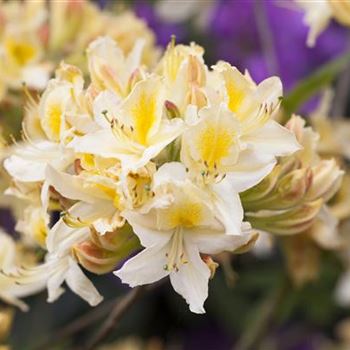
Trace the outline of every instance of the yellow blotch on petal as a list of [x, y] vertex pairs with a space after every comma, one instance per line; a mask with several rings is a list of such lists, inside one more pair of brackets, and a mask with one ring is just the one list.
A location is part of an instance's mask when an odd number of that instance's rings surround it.
[[222, 160], [230, 154], [230, 149], [234, 142], [234, 135], [222, 127], [209, 126], [203, 130], [199, 137], [199, 142], [198, 147], [200, 154], [200, 156], [207, 168], [212, 169], [216, 167]]
[[53, 139], [55, 141], [59, 141], [60, 139], [60, 135], [62, 120], [62, 110], [60, 105], [58, 104], [50, 104], [47, 108], [46, 110], [45, 117], [42, 121], [42, 126], [49, 138]]
[[132, 114], [134, 121], [134, 129], [136, 141], [143, 145], [147, 144], [149, 133], [151, 129], [157, 121], [157, 99], [155, 94], [149, 95], [144, 92], [142, 92], [139, 97], [137, 102], [132, 109]]
[[170, 223], [173, 228], [178, 226], [185, 227], [192, 227], [196, 226], [201, 222], [203, 218], [202, 211], [202, 206], [200, 203], [192, 202], [188, 201], [180, 204], [171, 209], [170, 216]]
[[5, 44], [6, 50], [10, 58], [19, 66], [24, 66], [29, 62], [34, 59], [37, 53], [37, 51], [35, 47], [29, 43], [24, 41], [19, 41], [12, 39], [8, 39]]
[[244, 91], [234, 84], [235, 83], [231, 81], [226, 83], [226, 87], [228, 98], [228, 106], [231, 111], [235, 113], [237, 113], [243, 101], [245, 96], [245, 92]]

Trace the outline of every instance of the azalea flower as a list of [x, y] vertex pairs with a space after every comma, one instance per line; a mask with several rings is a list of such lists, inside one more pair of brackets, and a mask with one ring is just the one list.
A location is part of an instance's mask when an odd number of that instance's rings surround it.
[[102, 92], [95, 101], [94, 107], [98, 110], [104, 111], [106, 116], [110, 121], [110, 123], [104, 123], [102, 128], [95, 133], [91, 133], [79, 138], [76, 138], [68, 145], [77, 152], [94, 154], [109, 158], [115, 158], [121, 161], [122, 167], [126, 172], [136, 170], [145, 165], [152, 159], [158, 155], [164, 148], [178, 137], [184, 129], [182, 121], [178, 118], [170, 120], [166, 117], [164, 112], [165, 94], [164, 86], [161, 79], [156, 76], [150, 76], [145, 79], [137, 83], [131, 92], [123, 102], [119, 102], [109, 91]]
[[200, 313], [204, 312], [203, 304], [208, 295], [208, 282], [210, 275], [210, 269], [202, 259], [200, 254], [215, 254], [225, 250], [233, 251], [248, 243], [252, 238], [252, 234], [238, 235], [227, 235], [222, 224], [215, 215], [207, 194], [187, 179], [185, 168], [180, 163], [169, 163], [160, 168], [154, 177], [156, 198], [140, 212], [130, 211], [124, 211], [122, 215], [126, 218], [140, 240], [145, 249], [133, 258], [129, 259], [120, 270], [114, 273], [132, 287], [155, 282], [169, 275], [173, 288], [185, 298], [192, 312]]

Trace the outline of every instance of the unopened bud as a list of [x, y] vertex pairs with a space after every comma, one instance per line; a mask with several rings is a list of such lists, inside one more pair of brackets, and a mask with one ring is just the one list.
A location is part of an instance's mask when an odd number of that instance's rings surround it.
[[166, 99], [165, 104], [166, 113], [169, 119], [179, 118], [180, 116], [180, 112], [177, 106], [172, 102]]
[[319, 198], [323, 198], [326, 202], [337, 192], [340, 187], [342, 179], [344, 173], [339, 167], [336, 163], [334, 159], [328, 160], [322, 160], [319, 164], [312, 168], [313, 176], [313, 184], [308, 194], [308, 199], [311, 200]]
[[78, 244], [73, 247], [73, 254], [78, 262], [86, 269], [97, 274], [103, 274], [112, 271], [119, 262], [140, 247], [139, 241], [130, 228], [131, 227], [125, 227], [112, 232], [108, 232], [103, 235], [99, 235], [95, 230], [91, 229], [91, 237], [85, 241]]
[[247, 219], [254, 228], [276, 234], [284, 235], [288, 235], [300, 233], [309, 228], [313, 223], [316, 216], [319, 212], [324, 202], [323, 202], [322, 198], [314, 201], [303, 204], [291, 209], [282, 211], [277, 211], [264, 210], [254, 213], [246, 213]]

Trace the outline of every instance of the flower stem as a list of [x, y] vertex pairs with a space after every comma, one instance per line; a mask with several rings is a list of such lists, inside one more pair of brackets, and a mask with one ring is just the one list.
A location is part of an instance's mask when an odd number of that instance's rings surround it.
[[91, 350], [95, 349], [98, 344], [106, 338], [109, 334], [117, 325], [117, 324], [128, 310], [130, 309], [137, 299], [138, 299], [143, 295], [145, 291], [145, 287], [141, 286], [130, 290], [125, 296], [116, 303], [107, 319], [98, 330], [92, 337], [88, 342], [84, 349], [87, 350]]

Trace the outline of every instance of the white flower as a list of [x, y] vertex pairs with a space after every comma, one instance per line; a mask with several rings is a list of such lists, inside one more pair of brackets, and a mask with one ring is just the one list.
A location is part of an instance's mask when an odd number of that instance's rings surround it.
[[[85, 241], [89, 236], [89, 227], [74, 228], [66, 225], [62, 218], [60, 219], [49, 232], [46, 242], [48, 252], [43, 263], [30, 267], [19, 268], [16, 273], [12, 278], [16, 283], [24, 287], [27, 286], [38, 285], [42, 288], [46, 286], [48, 291], [48, 302], [53, 302], [58, 299], [64, 290], [61, 286], [65, 281], [72, 291], [88, 302], [91, 306], [95, 306], [103, 299], [91, 282], [83, 273], [72, 255], [71, 249], [73, 245]], [[77, 205], [71, 208], [71, 215], [79, 217], [85, 209]]]
[[253, 186], [262, 180], [272, 169], [276, 162], [276, 156], [285, 156], [297, 151], [300, 147], [293, 133], [283, 127], [271, 118], [279, 103], [282, 93], [282, 88], [280, 80], [274, 77], [265, 80], [257, 86], [248, 77], [243, 75], [235, 68], [226, 63], [220, 62], [214, 69], [214, 74], [218, 80], [217, 88], [222, 97], [220, 101], [212, 101], [210, 106], [201, 109], [197, 120], [184, 133], [182, 139], [181, 160], [197, 178], [201, 178], [205, 184], [219, 181], [226, 175], [238, 193]]
[[126, 262], [115, 274], [132, 287], [139, 285], [153, 283], [169, 275], [173, 288], [185, 298], [192, 312], [204, 313], [203, 304], [208, 294], [208, 282], [210, 275], [210, 271], [208, 267], [203, 261], [200, 254], [215, 254], [225, 250], [232, 251], [247, 243], [251, 238], [250, 234], [242, 235], [227, 235], [223, 225], [216, 217], [208, 194], [187, 179], [184, 167], [179, 163], [169, 163], [159, 169], [154, 178], [155, 186], [155, 196], [153, 201], [139, 212], [133, 211], [126, 211], [122, 214], [128, 221], [138, 236], [145, 249], [137, 255]]
[[101, 111], [111, 123], [99, 122], [104, 126], [95, 133], [91, 133], [81, 137], [77, 137], [68, 145], [78, 152], [95, 154], [104, 157], [111, 158], [115, 158], [121, 161], [122, 169], [126, 172], [137, 169], [147, 164], [150, 160], [158, 155], [163, 149], [183, 132], [184, 128], [182, 121], [178, 118], [170, 120], [164, 116], [165, 89], [160, 77], [151, 76], [137, 83], [134, 88], [125, 100], [121, 103], [108, 92], [101, 93], [95, 102], [95, 110]]

